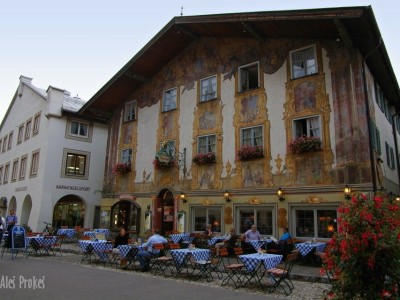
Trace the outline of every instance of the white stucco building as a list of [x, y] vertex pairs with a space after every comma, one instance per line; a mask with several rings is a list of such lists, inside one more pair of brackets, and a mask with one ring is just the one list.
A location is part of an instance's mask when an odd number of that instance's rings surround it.
[[107, 136], [107, 128], [103, 125], [77, 115], [76, 113], [86, 101], [76, 97], [71, 97], [68, 91], [51, 86], [44, 90], [32, 85], [32, 79], [21, 75], [19, 85], [12, 101], [0, 126], [0, 204], [0, 209], [4, 217], [10, 208], [14, 208], [19, 219], [19, 224], [28, 224], [33, 231], [41, 231], [45, 226], [44, 222], [52, 222], [56, 226], [66, 225], [70, 227], [78, 226], [89, 227], [96, 226], [95, 209], [100, 200], [100, 193], [95, 192], [102, 189]]

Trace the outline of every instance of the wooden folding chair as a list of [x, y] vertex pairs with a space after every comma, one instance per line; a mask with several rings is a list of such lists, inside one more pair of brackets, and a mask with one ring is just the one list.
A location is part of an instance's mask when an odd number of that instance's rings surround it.
[[296, 260], [298, 256], [298, 251], [296, 250], [287, 255], [285, 263], [284, 268], [276, 268], [268, 269], [267, 272], [270, 276], [274, 283], [269, 289], [270, 293], [275, 291], [279, 286], [285, 293], [285, 295], [290, 295], [295, 287], [290, 279], [290, 274]]
[[[234, 263], [230, 263], [228, 257], [228, 265], [224, 264], [224, 268], [227, 275], [223, 280], [221, 284], [221, 286], [222, 286], [231, 282], [235, 287], [236, 288], [244, 285], [244, 281], [243, 274], [242, 272], [245, 267], [245, 266], [240, 260], [238, 256], [236, 256], [236, 262]], [[242, 248], [234, 248], [235, 254], [238, 253], [244, 254]], [[227, 248], [221, 248], [220, 251], [220, 256], [222, 251], [228, 253], [227, 250], [222, 250]]]

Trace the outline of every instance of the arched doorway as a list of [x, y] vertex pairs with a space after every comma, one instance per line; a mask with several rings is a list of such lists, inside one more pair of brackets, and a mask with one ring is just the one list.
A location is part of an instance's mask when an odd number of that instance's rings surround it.
[[17, 215], [17, 204], [16, 199], [13, 195], [10, 200], [8, 205], [7, 210], [8, 212], [10, 209], [14, 209], [14, 210]]
[[73, 195], [68, 195], [61, 198], [56, 204], [54, 208], [53, 215], [53, 223], [56, 228], [60, 228], [62, 226], [67, 226], [70, 228], [74, 228], [75, 226], [79, 226], [83, 227], [84, 225], [85, 209], [85, 205], [83, 201], [78, 197]]
[[140, 228], [140, 208], [137, 203], [126, 200], [121, 200], [113, 205], [111, 208], [110, 229], [113, 231], [118, 231], [119, 226], [124, 226], [126, 230], [132, 231], [132, 233], [139, 232]]
[[22, 205], [20, 223], [22, 225], [28, 225], [29, 223], [29, 219], [32, 207], [32, 200], [30, 196], [31, 195], [27, 195], [24, 200]]
[[168, 189], [162, 189], [158, 195], [155, 207], [155, 211], [156, 211], [154, 223], [155, 224], [154, 228], [160, 230], [161, 234], [165, 235], [170, 233], [174, 230], [175, 212], [175, 205], [174, 196], [172, 191]]

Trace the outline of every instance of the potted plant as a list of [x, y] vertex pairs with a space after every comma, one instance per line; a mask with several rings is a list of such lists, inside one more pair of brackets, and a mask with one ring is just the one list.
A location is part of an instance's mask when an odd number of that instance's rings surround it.
[[291, 141], [288, 146], [289, 149], [292, 154], [298, 154], [306, 152], [310, 152], [317, 151], [322, 149], [321, 145], [321, 141], [319, 137], [309, 136], [304, 136], [304, 135], [292, 141]]
[[194, 156], [193, 161], [194, 162], [199, 165], [202, 164], [211, 164], [216, 162], [216, 157], [214, 152], [209, 152], [207, 153], [200, 153]]
[[122, 175], [131, 172], [131, 164], [129, 163], [116, 163], [116, 164], [113, 169], [113, 173], [115, 174]]
[[167, 161], [160, 161], [157, 156], [153, 161], [153, 165], [155, 168], [156, 169], [167, 169], [172, 168], [176, 166], [176, 161], [175, 159], [171, 159]]
[[238, 159], [243, 161], [256, 158], [260, 158], [264, 157], [263, 151], [263, 147], [261, 146], [255, 146], [245, 145], [238, 150], [237, 155]]

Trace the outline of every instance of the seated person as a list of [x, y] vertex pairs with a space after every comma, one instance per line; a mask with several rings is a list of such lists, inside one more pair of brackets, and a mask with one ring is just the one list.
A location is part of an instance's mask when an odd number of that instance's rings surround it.
[[159, 230], [155, 230], [153, 234], [142, 246], [144, 250], [138, 252], [136, 256], [140, 264], [141, 271], [145, 272], [149, 271], [149, 267], [150, 257], [160, 254], [160, 250], [156, 249], [153, 249], [153, 245], [156, 244], [163, 244], [168, 242], [166, 239], [159, 234]]
[[244, 244], [244, 249], [246, 253], [254, 253], [256, 252], [254, 248], [249, 242], [252, 240], [259, 240], [261, 239], [261, 235], [257, 229], [256, 225], [252, 225], [251, 228], [252, 229], [247, 230], [244, 234], [245, 239]]
[[275, 241], [273, 243], [269, 243], [267, 247], [270, 251], [271, 248], [273, 252], [279, 252], [285, 255], [290, 251], [291, 245], [289, 248], [288, 246], [288, 242], [290, 245], [291, 240], [291, 236], [288, 230], [288, 227], [284, 227], [283, 229], [283, 233], [279, 239], [279, 240], [274, 239], [271, 237], [272, 241], [273, 239]]
[[232, 227], [229, 234], [226, 237], [223, 241], [215, 244], [216, 251], [216, 255], [219, 256], [219, 249], [222, 247], [227, 247], [229, 252], [229, 249], [233, 249], [235, 247], [237, 236], [234, 227]]
[[206, 229], [204, 233], [204, 234], [207, 238], [211, 238], [213, 236], [212, 225], [210, 224], [208, 225], [207, 225]]
[[[112, 252], [116, 254], [120, 254], [120, 252], [118, 248], [116, 248], [120, 245], [126, 245], [128, 244], [129, 236], [124, 227], [122, 226], [118, 229], [120, 229], [119, 233], [115, 239], [115, 240]], [[120, 257], [120, 266], [121, 268], [125, 267], [126, 263], [127, 263], [127, 259], [121, 256]]]

